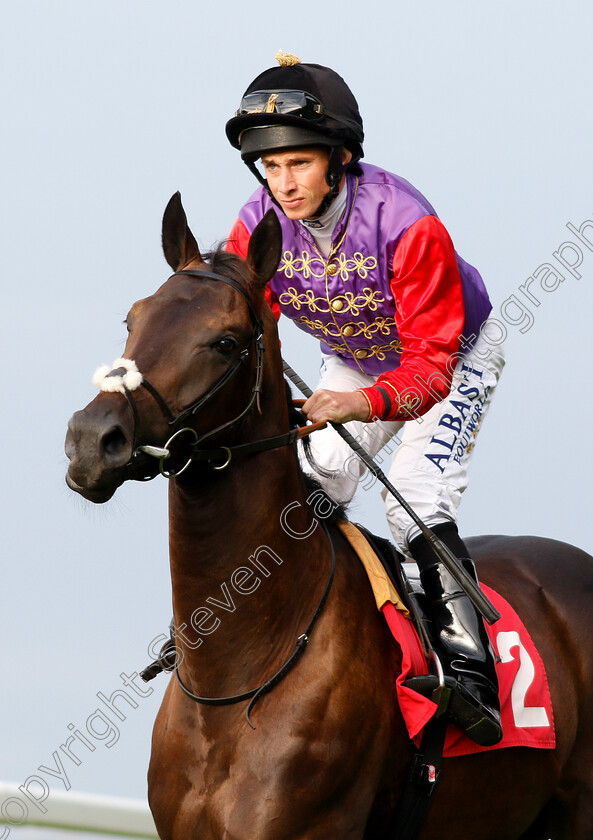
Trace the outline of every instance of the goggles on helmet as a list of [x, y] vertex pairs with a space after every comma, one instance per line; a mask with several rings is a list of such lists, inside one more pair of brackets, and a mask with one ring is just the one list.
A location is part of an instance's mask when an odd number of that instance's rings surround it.
[[302, 118], [308, 120], [320, 120], [324, 114], [323, 104], [310, 93], [297, 90], [268, 90], [266, 91], [257, 91], [244, 95], [239, 108], [236, 112], [236, 117], [248, 114], [270, 113]]

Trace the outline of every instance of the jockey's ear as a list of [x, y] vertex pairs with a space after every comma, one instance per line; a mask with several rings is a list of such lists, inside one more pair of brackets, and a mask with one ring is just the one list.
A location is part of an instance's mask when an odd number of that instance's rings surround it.
[[181, 195], [179, 191], [170, 198], [164, 213], [162, 225], [162, 245], [165, 257], [168, 263], [174, 271], [181, 269], [193, 260], [203, 261], [196, 241], [187, 223], [187, 218], [181, 200]]
[[252, 232], [249, 243], [247, 258], [247, 262], [253, 274], [254, 280], [263, 287], [276, 272], [280, 261], [282, 244], [282, 235], [280, 223], [274, 210], [270, 209]]

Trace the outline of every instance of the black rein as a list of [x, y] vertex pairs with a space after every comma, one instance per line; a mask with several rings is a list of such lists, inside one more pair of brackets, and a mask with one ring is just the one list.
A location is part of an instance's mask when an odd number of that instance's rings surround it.
[[[246, 718], [252, 729], [256, 728], [252, 723], [250, 715], [256, 702], [265, 694], [272, 690], [288, 673], [296, 664], [302, 655], [309, 641], [310, 636], [327, 600], [333, 582], [336, 565], [336, 559], [334, 546], [328, 530], [324, 523], [321, 523], [329, 543], [331, 554], [331, 565], [328, 579], [316, 609], [306, 629], [297, 639], [294, 650], [290, 656], [273, 676], [257, 688], [233, 696], [215, 698], [199, 696], [190, 691], [183, 683], [179, 674], [177, 663], [167, 670], [174, 670], [180, 687], [187, 697], [199, 704], [213, 706], [231, 705], [251, 698], [251, 701], [246, 711]], [[167, 644], [164, 657], [171, 653], [171, 648], [175, 648], [174, 628], [172, 628], [171, 638]]]
[[[299, 438], [327, 424], [318, 423], [259, 441], [211, 450], [197, 448], [205, 439], [235, 425], [252, 409], [255, 402], [259, 400], [263, 376], [263, 324], [257, 315], [245, 289], [234, 280], [212, 272], [188, 269], [175, 272], [172, 276], [185, 275], [218, 280], [234, 288], [246, 300], [254, 328], [252, 339], [255, 343], [257, 359], [255, 381], [248, 404], [238, 416], [198, 439], [192, 445], [190, 461], [206, 460], [212, 462], [221, 457], [227, 458], [224, 466], [228, 466], [233, 455], [244, 455], [292, 444]], [[236, 695], [214, 698], [196, 695], [185, 686], [178, 672], [174, 628], [157, 661], [144, 670], [140, 675], [147, 682], [162, 670], [174, 670], [179, 686], [188, 698], [200, 704], [214, 706], [228, 705], [251, 699], [245, 715], [249, 724], [255, 730], [250, 715], [256, 702], [278, 684], [296, 664], [304, 652], [311, 634], [329, 595], [335, 574], [336, 560], [334, 545], [326, 525], [322, 522], [322, 526], [329, 542], [331, 557], [329, 576], [315, 611], [306, 629], [297, 639], [293, 652], [273, 676], [258, 687]], [[144, 376], [141, 383], [156, 401], [171, 427], [175, 427], [179, 421], [201, 409], [232, 378], [248, 355], [248, 348], [244, 348], [238, 358], [212, 387], [209, 391], [175, 416], [156, 388]], [[131, 392], [125, 388], [125, 395], [133, 413], [135, 429], [138, 421], [137, 409]], [[134, 464], [130, 462], [132, 477]], [[178, 429], [175, 434], [184, 431]]]

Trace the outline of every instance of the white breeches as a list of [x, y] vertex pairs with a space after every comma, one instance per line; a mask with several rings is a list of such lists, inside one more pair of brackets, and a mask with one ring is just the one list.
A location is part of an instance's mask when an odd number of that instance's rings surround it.
[[[458, 363], [454, 373], [451, 391], [448, 396], [419, 418], [403, 422], [379, 421], [368, 423], [354, 421], [344, 424], [373, 458], [385, 445], [387, 454], [394, 454], [387, 474], [390, 481], [417, 515], [428, 527], [447, 521], [456, 522], [458, 506], [468, 482], [467, 473], [477, 436], [489, 407], [504, 364], [503, 347], [493, 347], [479, 337], [473, 350]], [[334, 501], [346, 504], [352, 499], [359, 481], [366, 472], [366, 467], [334, 429], [328, 428], [310, 435], [312, 456], [323, 470], [333, 472], [329, 478], [313, 470], [301, 451], [301, 463], [305, 471], [314, 475]], [[337, 391], [349, 391], [374, 384], [376, 378], [350, 368], [337, 356], [324, 355], [318, 388]], [[387, 519], [396, 543], [407, 552], [410, 541], [420, 534], [420, 529], [387, 490], [382, 489]]]

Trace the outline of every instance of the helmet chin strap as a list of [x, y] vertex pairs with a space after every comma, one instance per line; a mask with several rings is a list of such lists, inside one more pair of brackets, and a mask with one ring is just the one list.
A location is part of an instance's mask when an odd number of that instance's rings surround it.
[[[318, 208], [310, 218], [315, 219], [319, 218], [328, 208], [338, 194], [340, 189], [340, 184], [343, 172], [342, 155], [342, 146], [331, 146], [326, 173], [326, 181], [329, 187], [329, 191], [324, 197]], [[280, 203], [276, 200], [271, 190], [267, 181], [259, 171], [254, 161], [245, 160], [244, 162], [260, 184], [265, 188], [274, 204], [282, 210]]]
[[326, 181], [330, 189], [315, 212], [310, 218], [315, 219], [319, 218], [329, 207], [338, 194], [340, 189], [340, 184], [343, 172], [342, 157], [342, 146], [331, 147], [326, 174]]

